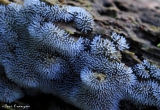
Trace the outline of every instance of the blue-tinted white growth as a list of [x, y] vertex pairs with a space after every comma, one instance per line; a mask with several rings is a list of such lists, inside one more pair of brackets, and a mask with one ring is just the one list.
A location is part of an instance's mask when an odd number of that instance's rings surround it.
[[[74, 18], [74, 13], [72, 13], [70, 12], [74, 10], [75, 12], [74, 8], [76, 8], [77, 7], [70, 6], [66, 6], [68, 5], [64, 6], [66, 5], [62, 6], [61, 9], [61, 14], [59, 15], [60, 19], [66, 22], [69, 22], [73, 20]], [[76, 11], [77, 11], [77, 10], [76, 9]]]
[[37, 87], [39, 84], [40, 78], [39, 80], [39, 75], [35, 73], [35, 66], [37, 62], [34, 58], [36, 55], [34, 52], [35, 51], [30, 51], [30, 54], [29, 51], [21, 48], [19, 49], [18, 49], [14, 51], [15, 55], [13, 55], [13, 57], [7, 59], [7, 58], [3, 60], [2, 61], [2, 66], [4, 66], [5, 71], [7, 78], [8, 78], [12, 81], [16, 83], [18, 85], [22, 87]]
[[133, 72], [138, 76], [144, 78], [150, 78], [150, 73], [147, 73], [149, 72], [145, 70], [146, 67], [144, 65], [140, 64], [136, 64], [133, 68]]
[[92, 16], [87, 13], [78, 12], [80, 13], [76, 13], [75, 17], [74, 22], [77, 28], [81, 30], [83, 32], [87, 33], [88, 29], [90, 32], [92, 28], [90, 27], [93, 27], [94, 23], [93, 25], [93, 18], [91, 17]]
[[42, 2], [38, 1], [40, 0], [35, 0], [34, 2], [30, 2], [30, 0], [26, 0], [24, 4], [25, 9], [26, 7], [26, 12], [31, 13], [37, 13], [44, 17], [45, 19], [46, 17], [49, 21], [54, 22], [62, 21], [67, 22], [73, 21], [77, 29], [79, 29], [84, 32], [90, 31], [92, 28], [94, 24], [94, 22], [92, 16], [84, 9], [79, 7], [69, 6], [65, 5], [67, 6], [61, 6], [57, 5], [51, 6], [46, 5]]
[[126, 39], [122, 36], [118, 35], [117, 33], [113, 32], [111, 36], [111, 38], [113, 41], [113, 42], [115, 45], [117, 49], [122, 51], [126, 49], [129, 49], [129, 45], [126, 43]]
[[19, 99], [23, 97], [24, 96], [23, 91], [19, 88], [21, 87], [19, 87], [15, 84], [12, 82], [10, 82], [6, 77], [5, 79], [1, 77], [0, 80], [0, 101], [10, 103]]
[[45, 55], [41, 56], [42, 57], [38, 60], [39, 62], [35, 67], [35, 73], [36, 71], [39, 75], [40, 74], [41, 77], [49, 79], [57, 79], [55, 80], [63, 78], [63, 75], [68, 72], [67, 69], [68, 71], [68, 66], [66, 62], [66, 61], [61, 58], [53, 56], [51, 56], [49, 54]]
[[91, 53], [97, 55], [103, 55], [107, 57], [113, 59], [111, 58], [116, 59], [117, 58], [116, 53], [117, 51], [113, 43], [107, 39], [103, 39], [99, 36], [95, 36], [95, 37], [91, 43]]
[[153, 77], [157, 79], [158, 80], [160, 80], [160, 69], [156, 66], [150, 63], [146, 60], [142, 60], [144, 61], [140, 64], [136, 64], [133, 68], [133, 72], [138, 76], [144, 78], [148, 78]]
[[81, 79], [84, 84], [84, 86], [85, 84], [87, 88], [87, 85], [89, 89], [90, 88], [94, 90], [99, 90], [97, 89], [102, 90], [108, 87], [107, 86], [105, 83], [107, 81], [105, 81], [107, 76], [103, 73], [94, 72], [90, 70], [87, 68], [86, 68], [82, 70], [80, 74]]
[[[0, 101], [7, 102], [11, 102], [20, 98], [23, 96], [21, 89], [32, 90], [31, 93], [35, 93], [41, 92], [55, 95], [65, 101], [74, 105], [83, 110], [118, 110], [120, 100], [126, 99], [140, 105], [147, 105], [160, 107], [159, 83], [160, 77], [160, 69], [154, 65], [150, 64], [146, 59], [140, 64], [135, 65], [133, 68], [127, 66], [121, 62], [118, 55], [124, 50], [129, 48], [125, 38], [115, 33], [112, 34], [110, 39], [104, 39], [99, 36], [95, 36], [95, 38], [90, 40], [86, 38], [80, 37], [79, 38], [70, 36], [66, 31], [58, 27], [59, 22], [69, 22], [74, 24], [76, 28], [86, 33], [91, 30], [94, 24], [92, 16], [84, 9], [79, 7], [54, 5], [52, 6], [38, 0], [25, 0], [23, 5], [19, 5], [12, 3], [7, 6], [0, 6], [0, 63], [3, 67], [5, 71], [4, 76], [0, 77]], [[144, 81], [140, 83], [139, 79], [143, 79]]]
[[156, 99], [157, 103], [157, 107], [160, 107], [160, 85], [157, 83], [155, 83], [153, 89], [153, 95]]
[[126, 66], [125, 64], [121, 63], [110, 63], [110, 64], [107, 71], [105, 72], [110, 75], [108, 76], [112, 82], [113, 81], [115, 80], [116, 81], [112, 83], [114, 84], [115, 82], [115, 86], [118, 88], [123, 88], [123, 90], [128, 91], [131, 86], [134, 85], [137, 79], [133, 73], [131, 68]]
[[126, 44], [126, 39], [122, 36], [121, 36], [116, 33], [112, 33], [111, 38], [111, 40], [107, 39], [105, 39], [101, 38], [100, 34], [99, 36], [95, 36], [95, 37], [91, 43], [90, 48], [91, 46], [91, 54], [100, 55], [106, 56], [107, 58], [112, 59], [117, 59], [121, 58], [121, 56], [119, 52], [119, 50], [122, 51], [129, 48], [129, 46], [130, 45]]
[[[157, 84], [158, 83], [150, 80], [147, 81], [143, 81], [139, 82], [137, 81], [135, 85], [132, 88], [129, 93], [130, 94], [128, 100], [129, 100], [133, 102], [137, 105], [139, 106], [142, 105], [155, 106], [159, 107], [160, 101], [159, 103], [160, 98], [158, 94], [157, 94], [159, 90], [159, 85]], [[155, 91], [156, 90], [158, 91]]]
[[132, 74], [132, 69], [129, 67], [128, 67], [121, 63], [113, 63], [109, 61], [105, 58], [100, 56], [91, 55], [87, 53], [82, 53], [76, 60], [75, 58], [75, 62], [71, 62], [75, 65], [73, 65], [76, 70], [76, 74], [77, 73], [79, 72], [81, 77], [82, 82], [91, 88], [94, 88], [94, 90], [99, 89], [104, 89], [104, 87], [107, 91], [107, 89], [114, 90], [115, 88], [120, 89], [126, 90], [132, 85], [134, 85], [136, 78], [134, 74]]
[[71, 101], [71, 105], [72, 104], [79, 108], [83, 110], [118, 110], [118, 104], [121, 98], [121, 95], [120, 97], [116, 97], [117, 93], [115, 92], [113, 93], [109, 91], [108, 92], [104, 92], [100, 90], [93, 91], [88, 88], [88, 90], [86, 87], [82, 87], [85, 85], [81, 85], [80, 87], [73, 89], [69, 97], [69, 100], [67, 101]]
[[83, 38], [79, 38], [76, 42], [73, 38], [68, 38], [68, 34], [63, 30], [60, 29], [51, 23], [44, 23], [41, 27], [39, 22], [35, 22], [30, 25], [29, 26], [28, 30], [30, 34], [31, 39], [33, 39], [33, 43], [35, 44], [30, 44], [34, 47], [33, 48], [39, 49], [43, 51], [50, 52], [57, 52], [66, 56], [74, 56], [78, 54], [83, 50], [84, 50], [83, 42], [84, 42]]
[[8, 79], [7, 79], [3, 70], [0, 64], [0, 101], [10, 103], [19, 99], [20, 97], [21, 99], [24, 95], [23, 92], [20, 87], [13, 82], [12, 82]]
[[[115, 64], [108, 61], [108, 63], [105, 59], [91, 58], [91, 56], [88, 56], [88, 58], [82, 60], [85, 61], [83, 62], [88, 61], [88, 69], [86, 65], [86, 67], [80, 71], [80, 77], [82, 82], [79, 82], [79, 86], [76, 88], [74, 88], [69, 96], [70, 97], [69, 100], [73, 104], [81, 109], [88, 110], [117, 110], [118, 108], [118, 102], [124, 97], [125, 93], [131, 86], [135, 84], [136, 78], [132, 73], [132, 72], [131, 68], [127, 67], [126, 68], [123, 64], [115, 63]], [[97, 65], [98, 63], [99, 61], [99, 65]], [[105, 61], [106, 63], [102, 62]], [[92, 64], [89, 63], [93, 62], [92, 63]]]

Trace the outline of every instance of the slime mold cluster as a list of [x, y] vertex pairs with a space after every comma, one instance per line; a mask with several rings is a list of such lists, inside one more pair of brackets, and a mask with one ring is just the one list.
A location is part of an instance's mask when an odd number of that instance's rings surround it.
[[64, 30], [55, 25], [59, 22], [68, 23], [68, 22], [73, 23], [74, 27], [84, 33], [91, 31], [94, 25], [94, 18], [84, 9], [79, 7], [63, 5], [65, 6], [55, 5], [51, 6], [38, 0], [25, 0], [24, 4], [20, 4], [12, 3], [5, 6], [0, 4], [0, 68], [1, 66], [0, 75], [0, 101], [10, 103], [23, 97], [24, 97], [24, 93], [23, 89], [33, 90], [32, 92], [40, 91], [48, 94], [52, 94], [73, 105], [83, 110], [119, 110], [119, 105], [121, 100], [129, 101], [138, 106], [144, 105], [149, 106], [154, 106], [160, 109], [160, 87], [159, 83], [160, 77], [160, 69], [154, 65], [145, 60], [140, 64], [130, 67], [121, 62], [121, 58], [118, 57], [122, 50], [129, 49], [129, 44], [126, 43], [126, 38], [114, 32], [111, 35], [109, 39], [102, 38], [101, 35], [96, 35], [92, 40], [82, 37], [76, 38], [70, 35]]

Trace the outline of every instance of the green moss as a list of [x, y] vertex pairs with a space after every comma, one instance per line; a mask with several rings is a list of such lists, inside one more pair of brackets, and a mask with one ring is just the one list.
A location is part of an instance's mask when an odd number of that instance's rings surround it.
[[156, 45], [158, 46], [156, 47], [159, 47], [160, 49], [160, 43]]

